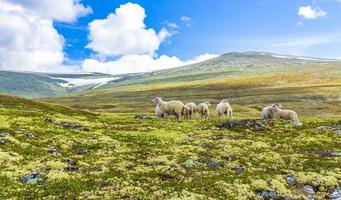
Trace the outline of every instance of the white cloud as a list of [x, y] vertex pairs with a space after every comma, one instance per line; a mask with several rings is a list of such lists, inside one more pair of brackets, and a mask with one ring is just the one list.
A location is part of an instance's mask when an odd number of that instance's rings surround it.
[[103, 62], [93, 59], [86, 59], [83, 63], [83, 70], [87, 72], [98, 72], [112, 74], [138, 73], [143, 72], [147, 72], [170, 68], [192, 64], [200, 62], [217, 57], [219, 55], [211, 54], [205, 54], [196, 57], [190, 60], [182, 61], [178, 58], [174, 56], [170, 56], [164, 55], [158, 58], [154, 58], [148, 55], [130, 55], [124, 56], [114, 61]]
[[184, 24], [186, 24], [184, 25], [188, 27], [191, 26], [192, 22], [192, 19], [190, 17], [186, 16], [181, 16], [183, 17], [180, 17], [181, 22]]
[[89, 25], [90, 34], [89, 35], [90, 42], [87, 47], [98, 53], [108, 56], [137, 55], [145, 55], [143, 54], [153, 55], [156, 50], [158, 50], [160, 45], [165, 39], [171, 35], [165, 27], [158, 33], [153, 29], [148, 29], [144, 23], [146, 16], [144, 8], [137, 4], [127, 3], [116, 9], [114, 13], [109, 14], [106, 19], [93, 20]]
[[13, 3], [20, 5], [24, 7], [35, 15], [38, 15], [39, 17], [44, 18], [50, 19], [62, 22], [73, 22], [77, 20], [77, 18], [88, 14], [92, 12], [92, 11], [91, 7], [85, 6], [79, 3], [79, 0], [12, 0]]
[[[65, 70], [69, 68], [63, 64], [65, 58], [63, 50], [64, 44], [64, 39], [53, 26], [52, 16], [48, 17], [43, 17], [43, 7], [40, 11], [30, 8], [38, 1], [25, 1], [27, 0], [16, 1], [0, 0], [0, 31], [1, 35], [0, 40], [0, 69], [11, 70], [39, 71], [46, 72]], [[60, 13], [60, 20], [66, 21], [70, 21], [74, 20], [74, 16], [78, 16], [81, 12], [74, 11], [78, 14], [66, 16]], [[51, 1], [39, 1], [44, 5]], [[64, 5], [60, 4], [55, 7], [63, 8]], [[46, 8], [46, 13], [50, 13], [49, 8]], [[81, 5], [75, 4], [77, 8]], [[68, 4], [65, 5], [67, 8]]]
[[325, 11], [317, 7], [307, 6], [302, 6], [299, 8], [298, 15], [304, 17], [306, 19], [317, 19], [317, 18], [326, 16], [328, 14]]

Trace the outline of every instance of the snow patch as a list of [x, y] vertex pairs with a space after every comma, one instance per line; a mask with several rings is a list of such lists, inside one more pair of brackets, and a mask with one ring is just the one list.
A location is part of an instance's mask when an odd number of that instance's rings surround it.
[[90, 85], [97, 85], [92, 88], [93, 89], [94, 89], [107, 84], [112, 81], [120, 79], [122, 77], [108, 78], [102, 78], [90, 79], [72, 78], [67, 78], [51, 77], [51, 78], [64, 81], [63, 83], [57, 83], [63, 87], [69, 88], [85, 86]]

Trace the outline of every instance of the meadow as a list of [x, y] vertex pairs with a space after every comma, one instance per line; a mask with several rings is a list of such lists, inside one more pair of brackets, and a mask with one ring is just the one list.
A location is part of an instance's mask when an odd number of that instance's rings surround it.
[[[301, 118], [304, 126], [293, 126], [287, 121], [277, 121], [267, 124], [257, 120], [264, 128], [258, 129], [251, 126], [242, 126], [231, 129], [219, 127], [230, 120], [212, 117], [211, 119], [176, 122], [156, 118], [149, 112], [119, 113], [86, 111], [59, 105], [0, 95], [0, 133], [9, 133], [0, 135], [0, 199], [264, 199], [303, 199], [308, 198], [329, 199], [338, 194], [341, 181], [340, 139], [341, 120], [336, 114], [323, 118], [306, 115]], [[245, 118], [258, 118], [259, 113], [257, 109], [241, 104], [235, 109], [237, 122]], [[152, 119], [135, 119], [135, 115], [143, 113], [151, 115]], [[26, 177], [33, 173], [36, 176]]]

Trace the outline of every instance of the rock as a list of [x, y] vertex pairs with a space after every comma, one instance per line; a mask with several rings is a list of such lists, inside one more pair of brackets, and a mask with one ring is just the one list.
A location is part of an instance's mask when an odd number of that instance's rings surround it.
[[35, 135], [32, 133], [26, 133], [26, 135], [25, 133], [26, 137], [31, 138], [35, 138]]
[[153, 131], [154, 130], [151, 126], [147, 126], [149, 127], [146, 127], [146, 131]]
[[341, 153], [338, 153], [334, 151], [328, 150], [321, 150], [317, 152], [320, 156], [333, 157], [341, 157]]
[[78, 123], [66, 122], [63, 122], [59, 123], [60, 126], [64, 128], [71, 129], [77, 129], [81, 128], [81, 125]]
[[255, 120], [251, 120], [247, 119], [245, 120], [235, 121], [225, 122], [225, 123], [221, 125], [217, 125], [218, 128], [225, 128], [231, 130], [231, 129], [240, 128], [251, 128], [259, 131], [266, 130], [266, 128], [260, 123]]
[[8, 140], [0, 138], [0, 144], [9, 144], [11, 142]]
[[198, 166], [196, 165], [200, 164], [195, 160], [190, 159], [186, 161], [182, 164], [184, 166], [182, 167], [189, 168], [194, 168]]
[[54, 147], [48, 147], [47, 149], [48, 153], [49, 153], [55, 156], [61, 156], [61, 153]]
[[341, 200], [341, 190], [340, 188], [336, 188], [332, 190], [331, 189], [329, 196], [329, 200]]
[[38, 184], [38, 185], [43, 183], [44, 181], [43, 177], [42, 176], [39, 172], [33, 172], [25, 176], [21, 179], [21, 182], [29, 184]]
[[291, 175], [289, 175], [285, 177], [286, 180], [288, 184], [293, 186], [298, 184], [297, 183], [297, 182], [295, 177]]
[[273, 200], [277, 198], [277, 196], [276, 192], [271, 191], [267, 190], [258, 190], [257, 189], [256, 194], [264, 198], [265, 199], [269, 200]]
[[315, 199], [314, 195], [315, 197], [315, 192], [312, 186], [308, 185], [304, 185], [303, 188], [303, 189], [307, 194], [307, 200], [313, 200]]
[[226, 156], [222, 156], [222, 159], [226, 161], [232, 161], [234, 159], [232, 157]]
[[12, 136], [12, 134], [7, 132], [2, 132], [4, 133], [0, 133], [0, 137], [8, 137]]
[[70, 166], [66, 167], [62, 170], [66, 172], [72, 172], [80, 170], [79, 169], [79, 167], [75, 166]]
[[237, 173], [238, 174], [243, 172], [244, 170], [245, 172], [245, 167], [242, 165], [241, 165], [236, 168], [235, 169], [235, 173]]
[[330, 130], [334, 128], [330, 126], [329, 126], [320, 126], [316, 128], [319, 130]]
[[134, 119], [137, 119], [148, 120], [152, 119], [152, 117], [148, 115], [140, 114], [139, 115], [135, 115]]
[[88, 150], [86, 149], [80, 149], [78, 152], [79, 155], [83, 155], [88, 153]]
[[216, 168], [225, 166], [223, 164], [223, 163], [218, 162], [214, 161], [210, 161], [207, 163], [207, 167], [212, 168]]
[[69, 159], [64, 159], [64, 163], [71, 165], [75, 165], [77, 162], [75, 160]]
[[46, 118], [45, 117], [44, 122], [51, 123], [55, 123], [55, 120], [50, 118]]

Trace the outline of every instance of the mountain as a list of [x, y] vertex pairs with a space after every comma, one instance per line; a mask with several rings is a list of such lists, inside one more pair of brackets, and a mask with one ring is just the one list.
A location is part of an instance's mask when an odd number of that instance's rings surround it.
[[321, 115], [322, 108], [324, 116], [341, 116], [341, 61], [337, 60], [292, 56], [258, 52], [247, 52], [245, 53], [231, 53], [196, 64], [148, 73], [137, 74], [123, 77], [101, 87], [66, 96], [52, 97], [42, 100], [50, 102], [63, 104], [78, 108], [110, 112], [153, 112], [153, 106], [150, 99], [154, 96], [159, 96], [167, 100], [177, 99], [186, 102], [199, 102], [209, 101], [214, 104], [219, 102], [223, 98], [229, 98], [235, 110], [244, 113], [242, 117], [259, 116], [246, 114], [255, 113], [254, 108], [259, 110], [262, 106], [275, 102], [280, 102], [285, 106], [297, 110], [300, 114], [308, 116]]
[[50, 74], [42, 73], [22, 72], [0, 71], [0, 92], [24, 97], [34, 98], [49, 97], [49, 96], [62, 95], [82, 91], [93, 88], [99, 87], [112, 81], [117, 79], [118, 77], [113, 76], [104, 74], [94, 73], [66, 74]]

